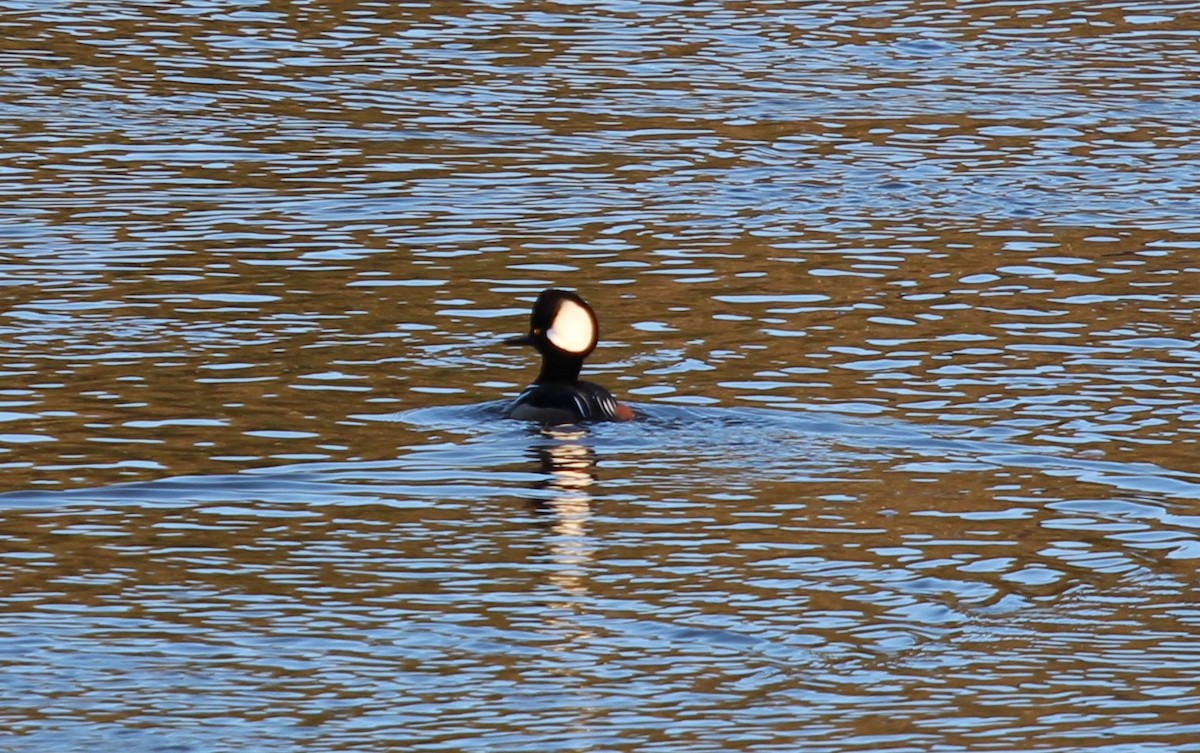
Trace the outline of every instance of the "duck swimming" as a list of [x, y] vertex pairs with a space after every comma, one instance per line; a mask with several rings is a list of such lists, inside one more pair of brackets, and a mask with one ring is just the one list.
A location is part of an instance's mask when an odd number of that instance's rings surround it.
[[532, 308], [529, 333], [504, 341], [511, 345], [532, 345], [542, 356], [542, 366], [537, 378], [506, 407], [504, 417], [553, 425], [597, 421], [626, 421], [635, 418], [634, 410], [616, 400], [608, 390], [591, 382], [580, 380], [579, 376], [584, 360], [596, 347], [598, 340], [598, 321], [592, 308], [576, 293], [558, 289], [548, 289], [541, 292]]

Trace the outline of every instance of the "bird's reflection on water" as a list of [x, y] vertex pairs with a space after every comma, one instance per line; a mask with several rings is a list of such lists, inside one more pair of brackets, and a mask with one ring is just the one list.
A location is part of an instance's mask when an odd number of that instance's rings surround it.
[[551, 494], [532, 497], [533, 508], [547, 519], [550, 534], [547, 538], [548, 560], [552, 567], [549, 581], [565, 593], [580, 595], [587, 593], [587, 578], [596, 548], [588, 529], [592, 514], [592, 497], [587, 489], [595, 483], [594, 469], [596, 464], [595, 451], [585, 442], [588, 432], [585, 428], [570, 425], [542, 427], [541, 431], [544, 441], [536, 443], [532, 450], [544, 474], [536, 487]]

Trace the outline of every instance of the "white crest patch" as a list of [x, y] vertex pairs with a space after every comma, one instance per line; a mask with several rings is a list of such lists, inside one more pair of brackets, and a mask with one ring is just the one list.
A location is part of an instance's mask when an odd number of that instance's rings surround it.
[[596, 332], [593, 317], [586, 308], [571, 300], [563, 300], [546, 334], [550, 342], [560, 349], [572, 353], [581, 353], [592, 347]]

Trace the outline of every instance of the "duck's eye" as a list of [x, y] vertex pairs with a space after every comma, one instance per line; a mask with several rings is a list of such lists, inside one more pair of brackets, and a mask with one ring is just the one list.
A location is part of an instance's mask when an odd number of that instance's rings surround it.
[[536, 336], [539, 336], [543, 334], [543, 330], [539, 328], [535, 328], [532, 330], [532, 334]]

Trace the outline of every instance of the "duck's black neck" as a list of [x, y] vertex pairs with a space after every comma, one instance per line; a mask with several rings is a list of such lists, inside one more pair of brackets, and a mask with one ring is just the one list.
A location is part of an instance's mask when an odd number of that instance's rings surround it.
[[571, 356], [565, 356], [552, 352], [543, 354], [543, 360], [541, 369], [535, 383], [540, 384], [563, 384], [572, 385], [577, 383], [584, 359]]

